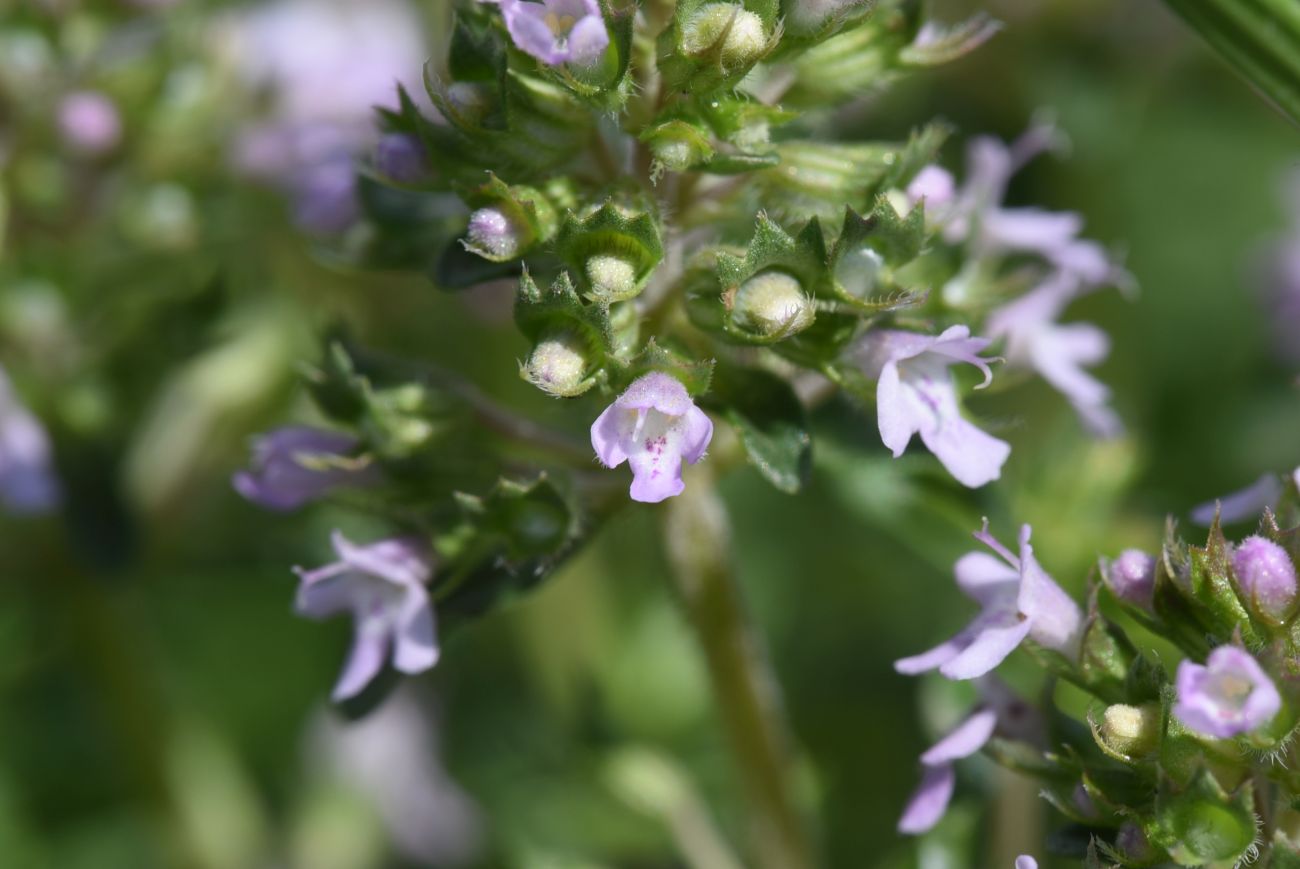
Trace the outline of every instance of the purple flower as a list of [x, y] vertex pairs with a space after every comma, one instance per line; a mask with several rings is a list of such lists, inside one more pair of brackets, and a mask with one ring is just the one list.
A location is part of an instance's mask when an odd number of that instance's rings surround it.
[[1037, 287], [1019, 298], [995, 310], [989, 315], [985, 327], [991, 338], [1004, 340], [1008, 365], [1033, 369], [1069, 400], [1088, 429], [1099, 436], [1112, 437], [1122, 433], [1122, 424], [1109, 405], [1110, 389], [1083, 370], [1104, 360], [1109, 351], [1109, 339], [1105, 332], [1089, 323], [1058, 324], [1057, 318], [1077, 294], [1080, 283], [1078, 278], [1065, 272], [1058, 272]]
[[1119, 599], [1148, 610], [1152, 608], [1156, 562], [1155, 557], [1139, 549], [1126, 549], [1114, 561], [1103, 565], [1103, 578], [1114, 595]]
[[570, 63], [580, 66], [589, 66], [598, 60], [609, 44], [609, 38], [597, 0], [542, 0], [536, 3], [525, 0], [500, 0], [501, 11], [509, 34], [519, 49], [550, 66]]
[[357, 194], [356, 174], [351, 158], [344, 157], [310, 166], [295, 174], [289, 188], [292, 200], [294, 222], [302, 230], [313, 235], [328, 236], [340, 234], [361, 217], [361, 206]]
[[67, 94], [59, 104], [58, 113], [59, 128], [64, 140], [71, 148], [84, 154], [95, 155], [104, 153], [115, 147], [121, 139], [122, 131], [121, 119], [115, 104], [105, 95], [97, 91], [80, 91]]
[[[1255, 518], [1266, 509], [1275, 509], [1284, 490], [1276, 474], [1264, 474], [1247, 488], [1232, 492], [1218, 499], [1195, 506], [1190, 513], [1193, 522], [1206, 528], [1214, 522], [1216, 515], [1222, 523], [1230, 524]], [[1300, 488], [1300, 469], [1296, 469], [1297, 485]]]
[[1267, 724], [1281, 708], [1281, 699], [1272, 681], [1250, 654], [1237, 646], [1225, 645], [1212, 650], [1204, 666], [1185, 660], [1180, 663], [1176, 675], [1177, 700], [1172, 712], [1189, 729], [1210, 737], [1227, 738], [1255, 730]]
[[395, 538], [357, 547], [336, 530], [331, 541], [339, 561], [311, 570], [294, 568], [301, 581], [294, 608], [299, 615], [320, 620], [343, 612], [352, 612], [356, 636], [347, 661], [331, 696], [337, 702], [357, 695], [378, 673], [388, 657], [400, 672], [415, 674], [433, 667], [439, 656], [433, 612], [425, 585], [433, 573], [427, 548], [418, 541]]
[[371, 464], [358, 467], [346, 465], [345, 458], [358, 447], [359, 442], [351, 435], [306, 427], [293, 426], [277, 429], [254, 440], [251, 468], [233, 475], [232, 483], [237, 492], [247, 499], [267, 509], [284, 512], [296, 509], [306, 503], [323, 497], [338, 486], [361, 486], [377, 481], [377, 471]]
[[1042, 647], [1056, 651], [1072, 659], [1077, 656], [1082, 626], [1081, 609], [1037, 563], [1030, 545], [1031, 526], [1021, 526], [1019, 558], [1012, 554], [987, 532], [987, 524], [975, 537], [995, 552], [1001, 559], [982, 552], [970, 552], [957, 561], [954, 571], [959, 588], [983, 607], [978, 616], [954, 638], [924, 653], [895, 661], [896, 671], [911, 675], [935, 669], [950, 679], [971, 679], [994, 670], [1027, 636]]
[[998, 478], [1010, 451], [1009, 445], [977, 428], [961, 416], [956, 390], [949, 368], [963, 361], [982, 370], [986, 386], [992, 376], [987, 360], [978, 355], [990, 342], [984, 338], [971, 338], [967, 326], [953, 326], [937, 336], [897, 331], [871, 331], [853, 353], [866, 375], [877, 377], [878, 422], [882, 440], [895, 457], [901, 456], [913, 435], [919, 433], [923, 443], [959, 482], [975, 488]]
[[1252, 535], [1233, 548], [1232, 562], [1240, 591], [1245, 595], [1255, 612], [1278, 625], [1287, 621], [1294, 608], [1297, 591], [1297, 576], [1295, 566], [1286, 550], [1276, 543], [1258, 535]]
[[1014, 869], [1038, 869], [1038, 862], [1032, 855], [1021, 855], [1016, 858]]
[[56, 508], [60, 499], [60, 487], [52, 469], [52, 452], [48, 434], [37, 418], [21, 403], [4, 370], [0, 367], [0, 501], [9, 512], [22, 515], [33, 515], [48, 512]]
[[944, 209], [953, 203], [956, 195], [955, 181], [951, 173], [939, 166], [930, 164], [920, 170], [906, 189], [906, 195], [913, 204], [924, 202], [928, 215], [932, 217], [944, 213]]
[[702, 459], [712, 436], [713, 425], [709, 417], [696, 407], [681, 382], [664, 373], [653, 372], [638, 379], [596, 419], [591, 428], [591, 440], [597, 456], [603, 465], [612, 469], [627, 460], [634, 474], [629, 496], [634, 500], [653, 504], [679, 494], [685, 489], [681, 474], [683, 460], [693, 464]]
[[899, 833], [914, 835], [923, 833], [935, 826], [945, 813], [952, 796], [955, 784], [955, 761], [972, 755], [981, 749], [991, 737], [997, 722], [996, 712], [991, 709], [983, 709], [974, 713], [923, 754], [920, 759], [924, 770], [922, 780], [906, 806], [897, 826]]
[[921, 755], [920, 760], [923, 770], [922, 780], [907, 804], [897, 826], [898, 832], [910, 835], [921, 834], [934, 827], [945, 813], [953, 793], [955, 782], [955, 762], [978, 752], [996, 732], [1013, 739], [1030, 739], [1042, 726], [1037, 717], [1027, 716], [1032, 710], [1003, 684], [994, 678], [981, 680], [979, 688], [984, 704], [938, 742]]

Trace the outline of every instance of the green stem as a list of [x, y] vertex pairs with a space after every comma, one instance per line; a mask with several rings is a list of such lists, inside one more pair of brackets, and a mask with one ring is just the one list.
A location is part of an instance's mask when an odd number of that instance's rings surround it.
[[792, 765], [779, 688], [757, 636], [747, 616], [730, 560], [728, 517], [709, 477], [698, 472], [685, 492], [666, 504], [664, 533], [676, 595], [704, 653], [719, 713], [742, 777], [750, 807], [755, 865], [775, 869], [811, 869], [815, 862], [802, 819], [796, 809], [792, 793]]

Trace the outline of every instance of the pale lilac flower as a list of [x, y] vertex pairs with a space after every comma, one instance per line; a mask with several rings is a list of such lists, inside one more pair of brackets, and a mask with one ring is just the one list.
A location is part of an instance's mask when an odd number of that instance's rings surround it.
[[247, 499], [267, 509], [279, 511], [290, 511], [323, 497], [339, 486], [358, 486], [372, 484], [379, 477], [374, 466], [350, 467], [340, 461], [357, 449], [359, 442], [350, 435], [302, 426], [291, 426], [274, 430], [254, 440], [251, 468], [233, 475], [232, 483], [237, 492]]
[[40, 422], [21, 402], [4, 370], [0, 367], [0, 501], [8, 512], [23, 515], [34, 515], [48, 512], [56, 508], [60, 499], [60, 487], [52, 467], [52, 451], [49, 436]]
[[[1190, 514], [1193, 522], [1204, 527], [1211, 525], [1217, 514], [1221, 523], [1230, 524], [1256, 518], [1266, 509], [1275, 509], [1280, 500], [1283, 488], [1276, 474], [1263, 475], [1248, 487], [1230, 493], [1212, 501], [1199, 504], [1192, 509]], [[1300, 486], [1300, 469], [1297, 469], [1297, 486]]]
[[1210, 737], [1227, 738], [1255, 730], [1267, 724], [1281, 708], [1281, 699], [1272, 681], [1250, 654], [1237, 646], [1225, 645], [1212, 650], [1204, 666], [1185, 660], [1180, 662], [1176, 676], [1177, 699], [1172, 712], [1189, 729]]
[[1016, 858], [1014, 869], [1038, 869], [1038, 862], [1032, 855], [1021, 855]]
[[1077, 277], [1065, 272], [1058, 272], [1033, 290], [990, 313], [985, 325], [989, 338], [1004, 340], [1007, 364], [1034, 370], [1067, 398], [1087, 428], [1100, 437], [1112, 437], [1122, 433], [1123, 426], [1115, 412], [1109, 407], [1110, 389], [1086, 372], [1083, 367], [1100, 363], [1110, 352], [1109, 338], [1103, 330], [1089, 323], [1058, 324], [1058, 317], [1075, 296], [1080, 283]]
[[983, 704], [947, 735], [921, 755], [922, 780], [910, 798], [896, 827], [901, 834], [917, 835], [932, 829], [945, 814], [955, 786], [955, 762], [978, 752], [996, 732], [1011, 739], [1033, 739], [1041, 728], [1041, 722], [1027, 705], [996, 678], [988, 678], [978, 683]]
[[481, 851], [483, 832], [482, 815], [470, 796], [450, 776], [442, 759], [440, 721], [416, 693], [413, 683], [403, 683], [362, 719], [351, 721], [322, 709], [311, 724], [306, 770], [309, 776], [327, 772], [333, 784], [367, 800], [385, 826], [397, 851], [419, 866], [453, 867], [474, 863]]
[[498, 0], [509, 35], [517, 47], [545, 64], [553, 66], [568, 63], [580, 66], [589, 66], [598, 60], [609, 44], [609, 37], [597, 0], [542, 0], [538, 3], [527, 0]]
[[344, 156], [339, 158], [309, 166], [295, 173], [287, 186], [292, 196], [292, 210], [294, 222], [300, 229], [313, 235], [328, 236], [340, 234], [361, 217], [361, 206], [357, 194], [357, 178], [352, 159]]
[[417, 98], [424, 93], [420, 75], [427, 55], [418, 18], [410, 5], [398, 0], [278, 0], [231, 16], [219, 42], [229, 62], [250, 90], [270, 95], [269, 116], [237, 131], [232, 158], [239, 171], [285, 190], [293, 202], [295, 220], [304, 230], [321, 235], [336, 235], [360, 217], [352, 160], [375, 144], [374, 107], [397, 110], [399, 82]]
[[591, 440], [597, 456], [603, 465], [611, 469], [627, 461], [634, 474], [629, 496], [634, 500], [653, 504], [679, 494], [685, 489], [681, 474], [683, 460], [692, 464], [702, 460], [712, 436], [713, 424], [707, 415], [696, 407], [681, 382], [666, 373], [652, 372], [638, 379], [596, 419], [591, 428]]
[[1294, 608], [1297, 592], [1297, 575], [1295, 566], [1286, 550], [1276, 543], [1258, 535], [1252, 535], [1233, 547], [1232, 562], [1239, 588], [1257, 613], [1276, 623], [1284, 623]]
[[955, 761], [972, 755], [981, 749], [992, 736], [996, 723], [996, 713], [990, 709], [983, 709], [973, 714], [937, 743], [920, 756], [924, 771], [921, 783], [910, 799], [896, 827], [900, 833], [911, 835], [923, 833], [934, 827], [946, 812], [955, 787]]
[[970, 679], [989, 673], [1028, 637], [1042, 647], [1059, 652], [1073, 661], [1078, 652], [1083, 619], [1079, 605], [1039, 566], [1029, 542], [1032, 528], [1028, 525], [1021, 526], [1019, 558], [1011, 553], [989, 534], [987, 525], [974, 535], [1000, 557], [981, 552], [970, 552], [957, 561], [954, 570], [958, 587], [983, 607], [979, 615], [952, 639], [924, 653], [895, 661], [896, 671], [911, 675], [935, 669], [950, 679]]
[[358, 547], [335, 530], [331, 541], [339, 561], [311, 570], [294, 568], [301, 581], [295, 604], [297, 614], [318, 620], [350, 611], [354, 619], [355, 639], [347, 661], [331, 696], [337, 702], [357, 695], [379, 672], [388, 658], [396, 669], [409, 675], [425, 671], [436, 664], [439, 654], [433, 612], [426, 586], [433, 572], [427, 547], [416, 540], [393, 538]]
[[117, 108], [113, 101], [101, 92], [88, 90], [70, 93], [61, 100], [58, 109], [59, 128], [64, 141], [71, 148], [84, 154], [97, 155], [111, 150], [120, 142], [122, 134], [122, 122]]
[[1117, 598], [1148, 610], [1152, 607], [1155, 571], [1157, 562], [1155, 557], [1148, 553], [1138, 549], [1126, 549], [1112, 562], [1103, 565], [1103, 579]]
[[977, 428], [961, 415], [956, 388], [949, 368], [956, 363], [968, 363], [982, 370], [985, 386], [992, 378], [987, 359], [977, 355], [990, 343], [987, 339], [971, 337], [967, 326], [952, 326], [936, 337], [909, 332], [880, 330], [870, 332], [854, 351], [855, 359], [868, 377], [877, 377], [878, 422], [882, 440], [896, 458], [902, 455], [913, 435], [919, 433], [923, 443], [958, 481], [969, 487], [979, 487], [999, 477], [1001, 468], [1010, 453], [1009, 445]]
[[[1053, 125], [1038, 123], [1009, 145], [989, 135], [972, 139], [967, 149], [965, 182], [955, 192], [949, 193], [939, 202], [927, 199], [927, 216], [941, 229], [946, 242], [970, 244], [977, 257], [1009, 253], [1030, 253], [1042, 257], [1057, 270], [1068, 273], [1088, 285], [1129, 281], [1127, 274], [1114, 263], [1100, 244], [1078, 237], [1084, 225], [1080, 215], [1070, 212], [1055, 212], [1033, 207], [1006, 207], [1002, 204], [1010, 178], [1037, 155], [1060, 146], [1062, 137]], [[940, 176], [927, 167], [917, 179], [928, 173], [926, 184], [941, 184]], [[923, 187], [906, 191], [914, 203], [926, 191]]]

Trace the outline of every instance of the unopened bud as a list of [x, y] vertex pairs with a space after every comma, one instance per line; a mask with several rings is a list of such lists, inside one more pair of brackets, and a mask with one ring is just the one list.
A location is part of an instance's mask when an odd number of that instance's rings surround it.
[[742, 329], [762, 337], [774, 337], [794, 334], [806, 328], [812, 323], [815, 316], [811, 300], [805, 295], [799, 282], [791, 275], [778, 271], [768, 271], [759, 274], [744, 282], [736, 292], [733, 308], [733, 321]]
[[494, 207], [485, 207], [477, 210], [471, 215], [468, 225], [465, 246], [471, 251], [489, 259], [498, 260], [507, 260], [518, 256], [525, 247], [526, 231], [502, 210]]
[[1240, 589], [1258, 615], [1278, 624], [1286, 622], [1294, 610], [1297, 592], [1297, 575], [1295, 566], [1286, 550], [1276, 543], [1258, 535], [1244, 539], [1233, 551], [1232, 561]]
[[1161, 733], [1161, 711], [1155, 703], [1136, 706], [1114, 703], [1105, 710], [1100, 730], [1101, 738], [1112, 751], [1129, 758], [1141, 758], [1155, 751], [1158, 746]]
[[529, 357], [522, 372], [525, 379], [552, 395], [567, 396], [579, 393], [587, 371], [586, 344], [572, 331], [564, 330], [549, 335], [538, 342]]
[[454, 82], [447, 87], [445, 94], [449, 105], [460, 113], [465, 120], [476, 122], [481, 121], [491, 110], [493, 103], [492, 95], [485, 86], [464, 82]]
[[1117, 558], [1107, 566], [1104, 572], [1104, 578], [1109, 588], [1118, 599], [1149, 610], [1152, 606], [1156, 560], [1152, 555], [1137, 549], [1126, 549]]
[[875, 289], [879, 275], [884, 263], [880, 254], [871, 248], [863, 247], [845, 254], [836, 265], [834, 275], [836, 280], [846, 292], [856, 297], [865, 299], [872, 295]]
[[697, 55], [718, 47], [722, 67], [730, 69], [739, 68], [758, 61], [767, 50], [767, 38], [761, 17], [737, 3], [712, 3], [702, 7], [690, 18], [683, 29], [682, 48], [685, 53]]
[[809, 34], [818, 30], [848, 7], [855, 4], [859, 0], [795, 0], [784, 4], [786, 13], [785, 20], [789, 32], [797, 34]]
[[424, 148], [417, 138], [409, 134], [391, 133], [382, 136], [376, 144], [374, 158], [375, 167], [381, 175], [400, 184], [415, 184], [426, 179], [429, 173], [429, 164]]
[[586, 259], [585, 270], [594, 295], [602, 298], [625, 299], [636, 291], [636, 266], [630, 259], [614, 254], [597, 254]]
[[1146, 865], [1158, 856], [1142, 828], [1137, 824], [1127, 820], [1120, 826], [1115, 839], [1115, 848], [1122, 856], [1128, 860], [1141, 865]]

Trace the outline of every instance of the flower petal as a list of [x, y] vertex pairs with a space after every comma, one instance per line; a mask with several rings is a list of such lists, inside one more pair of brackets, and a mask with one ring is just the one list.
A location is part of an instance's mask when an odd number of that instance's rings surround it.
[[681, 455], [685, 460], [693, 465], [702, 459], [712, 438], [714, 425], [706, 413], [693, 406], [682, 419], [681, 445]]
[[991, 737], [997, 722], [996, 712], [991, 709], [983, 709], [972, 714], [947, 735], [919, 757], [923, 764], [930, 767], [949, 763], [962, 758], [968, 757], [981, 749]]
[[359, 694], [379, 672], [384, 661], [388, 637], [380, 625], [367, 619], [358, 619], [355, 629], [355, 639], [341, 675], [332, 692], [332, 699], [337, 703]]
[[591, 65], [599, 59], [609, 45], [609, 35], [603, 20], [599, 15], [588, 15], [577, 22], [568, 36], [568, 49], [570, 62], [579, 65]]
[[404, 602], [395, 630], [393, 656], [393, 664], [396, 669], [409, 674], [419, 673], [432, 667], [438, 662], [439, 654], [434, 615], [427, 593], [423, 587], [416, 586], [410, 589]]
[[880, 373], [877, 385], [877, 402], [878, 424], [882, 441], [896, 459], [902, 455], [912, 437], [921, 427], [924, 422], [924, 416], [905, 393], [896, 362], [885, 363]]
[[951, 764], [926, 768], [921, 782], [909, 801], [897, 826], [898, 832], [910, 835], [917, 835], [932, 829], [943, 816], [947, 809], [955, 787], [955, 772]]
[[1013, 596], [1020, 583], [1019, 570], [1002, 560], [984, 552], [971, 552], [961, 557], [954, 566], [954, 571], [956, 582], [960, 589], [977, 602], [983, 603], [995, 596], [1001, 597], [1009, 593]]
[[960, 680], [970, 679], [985, 675], [996, 667], [1019, 646], [1029, 633], [1031, 623], [1027, 620], [1022, 620], [1011, 614], [985, 626], [964, 650], [939, 668], [940, 673], [949, 679]]
[[1001, 467], [1009, 456], [1010, 450], [1009, 444], [986, 433], [960, 416], [953, 416], [941, 420], [939, 426], [920, 429], [921, 439], [955, 479], [971, 488], [977, 488], [999, 478]]

